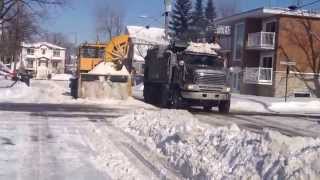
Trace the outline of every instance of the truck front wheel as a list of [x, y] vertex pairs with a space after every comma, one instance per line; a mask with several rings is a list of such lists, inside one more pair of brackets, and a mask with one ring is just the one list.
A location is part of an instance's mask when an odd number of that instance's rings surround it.
[[209, 111], [208, 112], [212, 110], [212, 106], [207, 105], [203, 107], [205, 111]]
[[172, 95], [171, 102], [171, 107], [174, 109], [181, 109], [182, 107], [182, 98], [179, 92], [180, 91], [174, 91]]
[[228, 101], [221, 101], [219, 104], [218, 108], [220, 113], [229, 113], [230, 111], [230, 100], [226, 100]]

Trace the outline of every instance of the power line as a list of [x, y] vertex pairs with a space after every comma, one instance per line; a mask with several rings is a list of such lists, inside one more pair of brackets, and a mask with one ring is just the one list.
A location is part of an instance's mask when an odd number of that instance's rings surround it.
[[296, 7], [299, 9], [300, 9], [304, 7], [313, 5], [320, 2], [320, 0], [315, 0], [315, 1], [308, 3], [303, 4], [299, 6]]

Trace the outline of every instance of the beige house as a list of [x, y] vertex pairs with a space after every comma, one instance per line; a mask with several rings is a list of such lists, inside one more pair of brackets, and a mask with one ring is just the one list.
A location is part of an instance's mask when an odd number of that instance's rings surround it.
[[21, 67], [38, 79], [47, 79], [50, 75], [55, 74], [59, 74], [64, 73], [65, 69], [65, 59], [66, 49], [62, 47], [46, 42], [37, 42], [35, 43], [22, 43], [22, 48], [20, 57], [21, 57], [20, 61], [18, 64], [18, 68], [22, 68]]

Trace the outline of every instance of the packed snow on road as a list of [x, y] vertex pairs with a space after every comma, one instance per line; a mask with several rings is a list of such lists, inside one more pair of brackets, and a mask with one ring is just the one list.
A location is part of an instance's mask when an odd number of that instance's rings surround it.
[[[12, 81], [1, 79], [0, 98], [1, 129], [0, 136], [4, 137], [1, 152], [4, 156], [0, 156], [0, 167], [8, 167], [0, 170], [2, 175], [7, 179], [11, 179], [17, 176], [27, 179], [32, 179], [36, 176], [40, 179], [67, 179], [71, 177], [98, 179], [246, 179], [320, 179], [320, 139], [316, 137], [288, 136], [282, 134], [265, 126], [257, 133], [232, 123], [221, 126], [217, 126], [204, 122], [196, 116], [185, 110], [174, 110], [160, 109], [131, 98], [126, 101], [105, 99], [101, 100], [82, 99], [74, 100], [69, 96], [68, 81], [32, 81], [30, 87], [18, 82], [10, 88]], [[252, 102], [253, 97], [237, 96], [231, 113], [248, 112], [251, 107], [255, 112], [284, 111], [289, 109], [294, 112], [305, 108], [306, 113], [317, 111], [319, 101], [313, 100], [291, 101], [287, 104], [289, 108], [283, 108], [284, 104], [279, 100], [264, 99], [262, 103], [257, 101], [254, 107], [245, 103]], [[212, 111], [208, 121], [214, 122], [218, 117], [227, 118], [228, 116], [219, 116]], [[133, 89], [141, 93], [143, 86], [141, 84]], [[240, 110], [240, 106], [248, 106], [245, 111]], [[9, 161], [9, 165], [4, 164]]]

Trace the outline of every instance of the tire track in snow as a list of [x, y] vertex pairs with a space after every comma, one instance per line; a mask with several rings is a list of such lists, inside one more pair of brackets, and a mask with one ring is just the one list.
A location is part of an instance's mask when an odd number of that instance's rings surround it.
[[[111, 123], [107, 121], [103, 122], [97, 123], [94, 124], [95, 128], [99, 129], [100, 133], [101, 133], [108, 137], [108, 141], [109, 139], [123, 155], [127, 157], [131, 164], [132, 164], [144, 174], [149, 174], [148, 179], [180, 179], [183, 177], [172, 168], [168, 166], [167, 162], [165, 158], [158, 157], [155, 152], [153, 152], [148, 148], [142, 144], [136, 141], [134, 137], [122, 131], [122, 130], [111, 125]], [[101, 123], [103, 127], [101, 129]]]

